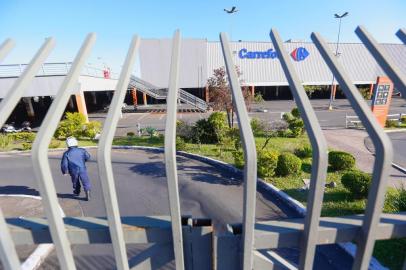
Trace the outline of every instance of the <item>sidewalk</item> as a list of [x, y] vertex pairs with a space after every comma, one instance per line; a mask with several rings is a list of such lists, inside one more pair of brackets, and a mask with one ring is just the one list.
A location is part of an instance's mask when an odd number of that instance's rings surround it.
[[[364, 143], [365, 139], [368, 135], [366, 131], [362, 130], [350, 129], [337, 129], [335, 130], [323, 130], [328, 144], [328, 147], [348, 152], [352, 154], [356, 159], [356, 164], [358, 168], [366, 172], [371, 173], [373, 169], [375, 157], [371, 153], [366, 147]], [[398, 188], [402, 186], [402, 184], [406, 184], [406, 174], [403, 174], [399, 171], [391, 167], [389, 177], [388, 186]]]
[[[22, 219], [32, 217], [44, 217], [45, 215], [41, 200], [39, 196], [35, 196], [16, 194], [0, 194], [0, 203], [3, 213], [6, 218], [20, 218]], [[53, 244], [43, 244], [39, 245], [19, 245], [16, 247], [19, 258], [22, 264], [22, 269], [25, 270], [38, 269], [47, 256], [49, 256], [54, 250]], [[63, 215], [76, 216], [82, 216], [82, 212], [78, 201], [65, 199], [58, 199], [62, 209]], [[1, 264], [0, 269], [2, 269]]]

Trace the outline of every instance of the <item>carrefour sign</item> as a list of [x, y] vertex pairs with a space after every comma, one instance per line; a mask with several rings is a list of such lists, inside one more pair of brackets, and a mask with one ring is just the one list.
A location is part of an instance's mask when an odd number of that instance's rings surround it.
[[[238, 54], [239, 58], [244, 59], [274, 59], [278, 57], [277, 52], [273, 49], [269, 49], [265, 51], [250, 51], [245, 48], [243, 48], [239, 50]], [[295, 49], [294, 49], [290, 54], [292, 58], [296, 61], [302, 61], [306, 59], [309, 55], [309, 52], [303, 47], [299, 47]]]
[[265, 59], [269, 58], [273, 59], [277, 57], [277, 52], [272, 49], [270, 49], [266, 51], [249, 51], [245, 48], [244, 48], [240, 50], [238, 54], [241, 59], [247, 58], [248, 59]]

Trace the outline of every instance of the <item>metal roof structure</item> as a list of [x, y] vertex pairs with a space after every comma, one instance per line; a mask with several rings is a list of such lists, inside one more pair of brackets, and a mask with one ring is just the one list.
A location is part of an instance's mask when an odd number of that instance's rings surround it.
[[[280, 86], [288, 84], [278, 58], [265, 53], [269, 51], [276, 53], [273, 44], [269, 42], [231, 42], [230, 46], [233, 53], [233, 60], [242, 73], [241, 78], [243, 84], [257, 86]], [[185, 39], [182, 46], [181, 57], [180, 87], [189, 88], [204, 87], [204, 85], [215, 69], [225, 65], [224, 64], [220, 43], [193, 39]], [[375, 82], [377, 77], [386, 75], [362, 43], [340, 43], [338, 59], [343, 65], [350, 78], [354, 84], [370, 84]], [[142, 40], [140, 47], [141, 77], [151, 83], [160, 87], [167, 87], [171, 45], [168, 40], [148, 40]], [[301, 82], [306, 85], [327, 85], [331, 84], [333, 76], [314, 44], [310, 42], [285, 42], [284, 47], [290, 55], [295, 49], [304, 48], [308, 53], [307, 57], [296, 62], [292, 56], [292, 61]], [[406, 73], [406, 44], [381, 44], [386, 51], [403, 72]], [[336, 43], [330, 43], [331, 52], [335, 51]], [[244, 58], [239, 57], [241, 49], [247, 49], [241, 53]], [[246, 58], [247, 53], [251, 53], [250, 58]]]

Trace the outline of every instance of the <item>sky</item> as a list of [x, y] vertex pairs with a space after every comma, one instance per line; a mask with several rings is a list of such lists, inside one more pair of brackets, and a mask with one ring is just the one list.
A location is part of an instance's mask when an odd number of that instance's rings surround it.
[[[269, 41], [269, 32], [271, 28], [276, 28], [284, 40], [290, 39], [310, 41], [311, 32], [316, 31], [329, 41], [336, 42], [338, 30], [338, 20], [334, 18], [334, 14], [348, 11], [349, 15], [342, 20], [341, 42], [360, 42], [354, 32], [357, 25], [364, 25], [379, 42], [400, 43], [394, 34], [398, 29], [406, 26], [406, 0], [294, 0], [275, 1], [271, 0], [226, 0], [222, 1], [208, 0], [202, 1], [188, 0], [157, 1], [135, 0], [100, 0], [96, 1], [88, 0], [31, 0], [0, 0], [0, 42], [7, 38], [12, 38], [17, 46], [3, 62], [9, 64], [28, 63], [45, 38], [53, 36], [58, 44], [46, 62], [71, 62], [88, 32], [97, 33], [97, 41], [88, 62], [94, 66], [109, 65], [115, 72], [120, 69], [133, 34], [137, 34], [142, 38], [171, 38], [175, 29], [180, 29], [183, 38], [200, 38], [218, 42], [220, 32], [228, 32], [233, 40], [256, 41]], [[231, 15], [224, 12], [224, 8], [228, 9], [235, 5], [239, 11]]]

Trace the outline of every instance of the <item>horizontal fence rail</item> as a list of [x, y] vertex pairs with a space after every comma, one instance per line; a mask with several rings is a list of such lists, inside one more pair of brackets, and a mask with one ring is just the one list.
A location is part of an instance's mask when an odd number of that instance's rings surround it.
[[[20, 269], [20, 263], [15, 246], [21, 245], [51, 243], [55, 245], [60, 269], [76, 269], [71, 244], [112, 244], [117, 269], [155, 269], [153, 261], [158, 258], [175, 265], [176, 269], [200, 270], [207, 269], [225, 270], [280, 269], [312, 269], [317, 246], [335, 243], [355, 242], [357, 246], [353, 269], [368, 269], [375, 241], [380, 240], [406, 237], [406, 212], [391, 214], [382, 213], [388, 175], [393, 153], [391, 142], [373, 115], [370, 109], [322, 37], [315, 32], [311, 36], [317, 49], [336, 79], [357, 115], [353, 116], [346, 115], [346, 127], [352, 125], [364, 127], [370, 136], [376, 150], [372, 181], [369, 191], [365, 214], [341, 217], [320, 217], [328, 163], [326, 140], [292, 62], [276, 29], [271, 29], [270, 36], [302, 117], [313, 149], [311, 178], [305, 217], [296, 219], [255, 221], [257, 174], [257, 156], [254, 138], [232, 55], [228, 38], [224, 32], [219, 35], [234, 106], [236, 110], [243, 147], [245, 163], [243, 178], [243, 216], [240, 223], [226, 226], [226, 232], [216, 232], [210, 219], [195, 219], [181, 216], [180, 200], [176, 154], [176, 121], [178, 101], [190, 104], [202, 111], [208, 109], [205, 102], [179, 88], [179, 71], [181, 52], [181, 37], [179, 29], [174, 32], [168, 89], [160, 89], [132, 75], [140, 40], [136, 35], [131, 41], [121, 73], [112, 77], [118, 81], [97, 149], [99, 175], [106, 209], [107, 217], [70, 217], [62, 218], [48, 159], [48, 146], [62, 116], [69, 98], [81, 75], [105, 78], [105, 71], [84, 65], [95, 42], [95, 34], [88, 34], [73, 63], [44, 63], [54, 46], [54, 39], [47, 39], [28, 65], [0, 65], [0, 78], [17, 77], [10, 90], [0, 104], [0, 127], [4, 124], [35, 76], [61, 75], [65, 77], [41, 126], [34, 142], [31, 155], [35, 175], [47, 218], [4, 218], [0, 208], [0, 258], [4, 269]], [[112, 142], [118, 123], [124, 98], [128, 89], [137, 89], [154, 97], [167, 99], [164, 156], [169, 199], [170, 216], [121, 217], [112, 166], [111, 154]], [[356, 33], [378, 63], [394, 83], [397, 89], [406, 97], [406, 77], [364, 27], [357, 27]], [[280, 248], [296, 248], [300, 249], [299, 264], [294, 263], [281, 256], [274, 250]], [[151, 244], [151, 248], [132, 258], [127, 257], [126, 244]], [[0, 47], [0, 62], [13, 47], [13, 41], [7, 40]], [[396, 34], [406, 44], [406, 29], [400, 29]], [[403, 114], [389, 115], [389, 119], [399, 119]]]

